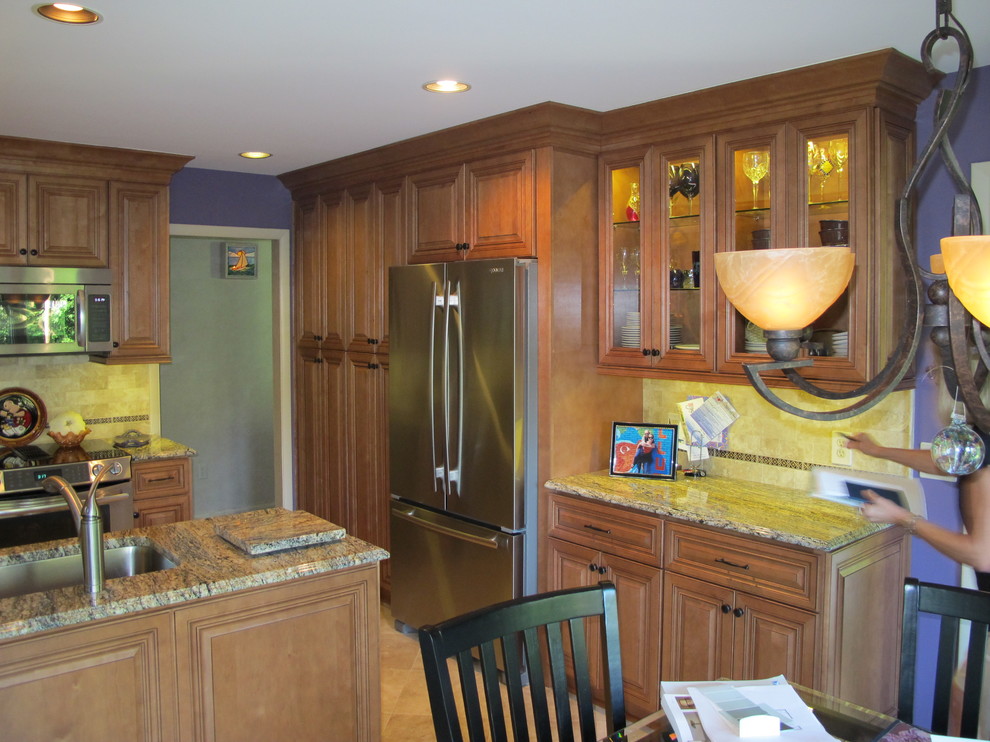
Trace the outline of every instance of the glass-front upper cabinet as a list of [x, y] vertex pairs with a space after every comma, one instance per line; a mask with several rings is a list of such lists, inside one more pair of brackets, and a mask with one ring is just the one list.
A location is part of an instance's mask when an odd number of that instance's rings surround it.
[[[785, 164], [785, 133], [783, 127], [771, 127], [748, 132], [739, 136], [720, 137], [720, 221], [722, 228], [719, 251], [764, 250], [788, 245], [786, 214], [783, 198], [788, 191]], [[719, 367], [721, 371], [741, 372], [742, 364], [766, 359], [753, 358], [754, 354], [767, 354], [763, 330], [747, 320], [722, 298], [719, 316]]]
[[654, 146], [627, 159], [620, 153], [603, 159], [603, 187], [607, 189], [603, 259], [601, 267], [605, 281], [602, 296], [603, 334], [601, 363], [605, 366], [710, 370], [714, 367], [713, 316], [714, 287], [711, 274], [713, 238], [713, 171], [710, 138], [664, 147]]
[[605, 278], [606, 290], [601, 293], [601, 308], [602, 316], [600, 345], [603, 363], [611, 362], [628, 366], [649, 366], [649, 353], [642, 353], [644, 333], [648, 338], [651, 328], [648, 310], [651, 304], [649, 275], [651, 257], [644, 244], [650, 226], [644, 217], [650, 210], [645, 208], [650, 192], [645, 176], [646, 166], [645, 155], [641, 152], [604, 163], [602, 188], [607, 195], [603, 200], [607, 210], [602, 219], [601, 275]]

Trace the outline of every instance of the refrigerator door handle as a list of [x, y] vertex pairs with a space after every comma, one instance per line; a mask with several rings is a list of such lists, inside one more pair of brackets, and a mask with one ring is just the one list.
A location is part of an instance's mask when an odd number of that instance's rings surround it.
[[[448, 405], [446, 417], [447, 432], [445, 457], [447, 466], [449, 487], [448, 494], [460, 494], [460, 472], [463, 446], [464, 376], [464, 336], [461, 309], [461, 284], [448, 283], [448, 323], [452, 317], [456, 343], [456, 353], [451, 353], [446, 365], [447, 375], [445, 390]], [[452, 383], [450, 377], [451, 364], [456, 364], [456, 382]], [[450, 328], [448, 324], [446, 341], [449, 349], [451, 341]], [[456, 424], [455, 433], [451, 433], [451, 421], [456, 415]], [[455, 446], [450, 445], [453, 437]]]
[[413, 509], [403, 510], [393, 509], [392, 514], [396, 517], [411, 522], [424, 529], [487, 548], [499, 549], [498, 536], [487, 537], [470, 534], [463, 531], [451, 528], [416, 517]]
[[[438, 282], [433, 282], [432, 289], [434, 299], [430, 325], [429, 367], [428, 406], [430, 412], [430, 433], [434, 492], [445, 494], [447, 490], [444, 463], [438, 460], [437, 420], [438, 416], [437, 404], [434, 391], [436, 386], [433, 381], [436, 377], [436, 366], [435, 362], [437, 337], [437, 315], [440, 310], [446, 314], [446, 297]], [[443, 365], [446, 366], [446, 342], [444, 342], [444, 356]]]

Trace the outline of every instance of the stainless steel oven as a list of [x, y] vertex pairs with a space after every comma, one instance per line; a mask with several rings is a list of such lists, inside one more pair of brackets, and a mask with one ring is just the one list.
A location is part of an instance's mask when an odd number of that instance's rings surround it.
[[130, 468], [130, 456], [104, 441], [84, 441], [83, 446], [72, 449], [60, 449], [54, 444], [37, 444], [7, 450], [0, 455], [0, 547], [16, 546], [76, 536], [76, 530], [64, 498], [44, 491], [42, 485], [47, 477], [57, 475], [67, 480], [81, 495], [87, 492], [96, 475], [106, 467], [111, 469], [100, 483], [97, 495], [105, 532], [132, 528], [134, 521], [133, 496]]

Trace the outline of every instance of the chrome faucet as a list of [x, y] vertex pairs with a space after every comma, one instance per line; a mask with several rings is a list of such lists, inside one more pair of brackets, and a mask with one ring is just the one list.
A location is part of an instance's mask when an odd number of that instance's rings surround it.
[[46, 491], [62, 495], [70, 508], [79, 538], [83, 567], [84, 584], [87, 593], [94, 594], [101, 592], [105, 582], [102, 521], [96, 497], [99, 484], [110, 470], [110, 466], [105, 466], [95, 476], [87, 494], [82, 502], [71, 484], [59, 476], [50, 476], [44, 480], [43, 487]]

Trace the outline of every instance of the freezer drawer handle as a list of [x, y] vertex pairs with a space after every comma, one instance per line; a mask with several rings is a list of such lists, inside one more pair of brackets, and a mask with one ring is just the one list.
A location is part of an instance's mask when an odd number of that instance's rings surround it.
[[460, 531], [453, 529], [418, 518], [409, 511], [403, 511], [393, 510], [393, 515], [408, 521], [412, 522], [421, 527], [441, 534], [450, 536], [462, 541], [466, 541], [478, 545], [497, 550], [499, 548], [496, 537], [487, 538], [470, 534], [466, 534]]
[[584, 527], [591, 530], [605, 534], [610, 535], [611, 533], [611, 529], [605, 529], [589, 524], [585, 524]]

